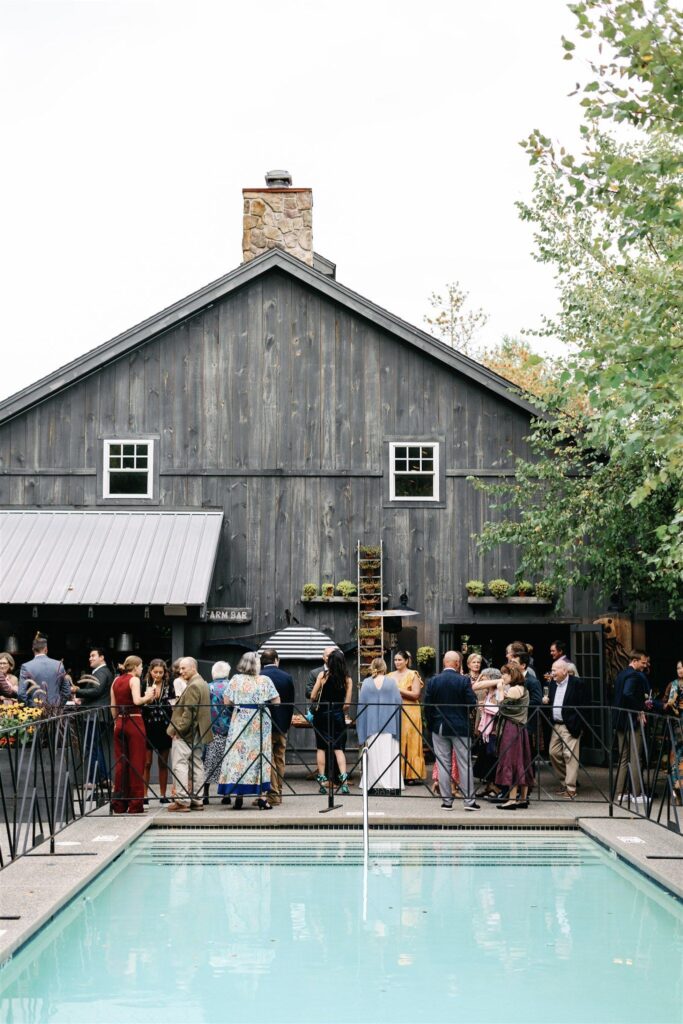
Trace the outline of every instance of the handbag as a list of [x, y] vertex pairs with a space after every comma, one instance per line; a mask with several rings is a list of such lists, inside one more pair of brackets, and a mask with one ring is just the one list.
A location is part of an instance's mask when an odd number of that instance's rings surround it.
[[321, 687], [316, 700], [311, 702], [306, 718], [311, 714], [311, 718], [307, 720], [312, 721], [312, 715], [319, 710], [320, 705], [323, 692], [327, 677], [325, 676], [322, 683]]

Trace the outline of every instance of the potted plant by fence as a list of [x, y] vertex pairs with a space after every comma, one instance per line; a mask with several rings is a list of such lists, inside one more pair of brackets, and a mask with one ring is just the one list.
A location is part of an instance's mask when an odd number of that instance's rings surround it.
[[360, 562], [360, 567], [361, 573], [370, 575], [376, 573], [380, 567], [380, 563], [379, 559], [362, 559]]
[[361, 594], [369, 595], [378, 594], [379, 592], [379, 581], [372, 580], [370, 581], [365, 581], [361, 582], [360, 586]]
[[323, 583], [321, 590], [321, 594], [324, 599], [328, 599], [334, 596], [334, 592], [335, 588], [334, 583]]
[[470, 597], [481, 597], [485, 595], [485, 585], [483, 581], [478, 579], [476, 580], [469, 580], [466, 584], [466, 589]]
[[503, 579], [496, 579], [489, 581], [488, 586], [489, 593], [497, 599], [501, 599], [505, 598], [509, 595], [511, 588], [510, 583]]
[[430, 675], [434, 672], [436, 661], [436, 652], [433, 646], [425, 645], [418, 648], [416, 654], [417, 665], [421, 668], [423, 675]]
[[553, 583], [548, 580], [541, 580], [536, 583], [535, 588], [536, 595], [540, 600], [547, 601], [553, 601], [556, 595], [556, 589]]
[[349, 580], [341, 580], [337, 585], [336, 589], [338, 594], [344, 598], [348, 599], [354, 597], [357, 593], [357, 589], [356, 584]]
[[317, 584], [311, 583], [305, 583], [302, 589], [302, 596], [305, 600], [309, 600], [316, 597], [318, 594], [318, 588]]
[[360, 545], [360, 559], [378, 559], [380, 555], [380, 546], [374, 546]]
[[532, 596], [534, 593], [534, 584], [528, 580], [522, 579], [516, 582], [516, 589], [518, 596], [525, 597]]

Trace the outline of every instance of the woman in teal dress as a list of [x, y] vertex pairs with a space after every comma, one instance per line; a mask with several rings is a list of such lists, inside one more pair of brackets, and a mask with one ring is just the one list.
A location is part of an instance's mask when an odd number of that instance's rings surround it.
[[235, 708], [230, 724], [224, 757], [222, 762], [218, 792], [222, 797], [235, 795], [234, 810], [242, 809], [244, 795], [256, 796], [259, 809], [270, 809], [270, 805], [265, 798], [270, 789], [272, 755], [271, 732], [271, 718], [267, 710], [267, 705], [280, 703], [280, 698], [272, 680], [260, 674], [260, 659], [256, 653], [248, 652], [240, 660], [235, 674], [226, 687], [223, 700], [226, 706]]

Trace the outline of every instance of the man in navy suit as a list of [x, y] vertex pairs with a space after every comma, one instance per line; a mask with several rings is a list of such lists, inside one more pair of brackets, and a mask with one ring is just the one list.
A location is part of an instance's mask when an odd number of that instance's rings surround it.
[[634, 802], [645, 801], [642, 795], [640, 754], [642, 746], [642, 728], [645, 724], [645, 703], [650, 693], [650, 684], [644, 671], [649, 662], [648, 654], [641, 650], [633, 650], [630, 654], [628, 667], [620, 671], [615, 679], [613, 721], [618, 743], [618, 765], [615, 789], [615, 799], [620, 802], [626, 794], [624, 790], [628, 773], [630, 774], [631, 796]]
[[478, 810], [479, 806], [475, 801], [471, 754], [469, 708], [476, 706], [476, 699], [469, 677], [461, 675], [461, 656], [457, 651], [447, 651], [443, 658], [443, 671], [430, 679], [427, 685], [424, 702], [428, 726], [432, 734], [433, 745], [438, 765], [439, 788], [442, 799], [441, 807], [452, 808], [453, 796], [451, 780], [451, 750], [455, 751], [460, 779], [460, 786], [464, 794], [464, 808], [469, 811]]
[[280, 704], [272, 706], [270, 710], [272, 722], [272, 757], [271, 788], [267, 801], [272, 805], [282, 804], [282, 790], [286, 761], [287, 734], [290, 727], [294, 709], [295, 695], [294, 682], [290, 674], [280, 669], [277, 651], [273, 648], [266, 648], [261, 653], [261, 673], [271, 679], [280, 697]]
[[63, 663], [48, 657], [47, 640], [37, 633], [32, 645], [33, 659], [21, 666], [18, 691], [19, 701], [33, 705], [36, 699], [51, 705], [65, 704], [71, 695], [71, 683], [66, 675]]

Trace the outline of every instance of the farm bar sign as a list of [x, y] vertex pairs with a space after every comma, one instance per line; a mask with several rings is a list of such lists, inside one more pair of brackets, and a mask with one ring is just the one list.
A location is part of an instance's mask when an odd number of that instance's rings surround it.
[[252, 608], [226, 607], [215, 607], [206, 609], [205, 620], [211, 622], [246, 623], [251, 622], [252, 616]]

